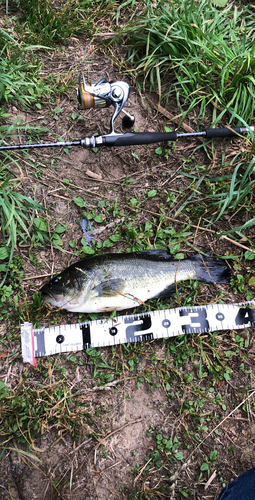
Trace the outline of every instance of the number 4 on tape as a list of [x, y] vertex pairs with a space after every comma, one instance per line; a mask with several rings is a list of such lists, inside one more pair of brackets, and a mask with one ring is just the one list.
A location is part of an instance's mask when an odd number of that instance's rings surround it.
[[187, 307], [149, 312], [133, 315], [120, 316], [112, 319], [100, 319], [78, 324], [61, 325], [47, 328], [33, 329], [32, 323], [24, 323], [21, 327], [21, 340], [23, 361], [35, 365], [35, 358], [65, 352], [79, 351], [91, 347], [102, 347], [132, 342], [138, 342], [155, 339], [168, 338], [185, 334], [192, 334], [203, 333], [221, 330], [240, 329], [255, 326], [255, 300], [246, 303], [234, 304], [212, 304], [201, 306]]

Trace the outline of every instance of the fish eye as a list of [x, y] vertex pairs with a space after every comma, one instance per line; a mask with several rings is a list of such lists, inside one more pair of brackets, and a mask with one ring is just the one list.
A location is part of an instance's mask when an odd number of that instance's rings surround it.
[[57, 277], [52, 279], [52, 284], [57, 284], [60, 280], [62, 278]]

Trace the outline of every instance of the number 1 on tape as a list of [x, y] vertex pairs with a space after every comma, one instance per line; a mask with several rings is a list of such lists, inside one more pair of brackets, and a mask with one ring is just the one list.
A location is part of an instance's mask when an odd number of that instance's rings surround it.
[[91, 347], [102, 347], [133, 342], [140, 342], [153, 339], [168, 338], [185, 334], [195, 334], [215, 331], [245, 328], [255, 326], [255, 300], [246, 303], [234, 304], [211, 304], [202, 306], [186, 307], [162, 310], [132, 315], [121, 316], [111, 319], [100, 319], [78, 324], [63, 325], [38, 329], [33, 329], [32, 323], [24, 323], [21, 327], [21, 340], [23, 361], [35, 365], [35, 358], [65, 352], [79, 351]]

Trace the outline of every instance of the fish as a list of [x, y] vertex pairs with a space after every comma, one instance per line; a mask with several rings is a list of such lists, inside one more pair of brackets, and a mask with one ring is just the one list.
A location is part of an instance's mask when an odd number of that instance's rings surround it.
[[186, 280], [196, 280], [208, 283], [227, 283], [230, 273], [228, 265], [222, 259], [214, 257], [205, 257], [198, 254], [184, 260], [175, 260], [167, 250], [153, 250], [138, 251], [131, 253], [108, 253], [94, 256], [89, 256], [69, 266], [62, 272], [53, 277], [50, 281], [42, 286], [40, 290], [43, 301], [51, 307], [63, 309], [71, 312], [90, 313], [97, 313], [122, 310], [136, 307], [153, 298], [165, 298], [177, 291], [177, 283]]

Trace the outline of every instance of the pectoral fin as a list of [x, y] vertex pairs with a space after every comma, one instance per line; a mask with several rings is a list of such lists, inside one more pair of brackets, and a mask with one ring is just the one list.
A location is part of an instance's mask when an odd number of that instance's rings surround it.
[[103, 297], [112, 297], [117, 296], [123, 292], [125, 287], [125, 282], [124, 280], [120, 278], [115, 278], [117, 279], [107, 279], [103, 281], [94, 288], [93, 290], [98, 293], [98, 296]]

